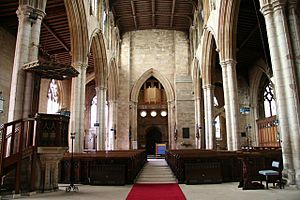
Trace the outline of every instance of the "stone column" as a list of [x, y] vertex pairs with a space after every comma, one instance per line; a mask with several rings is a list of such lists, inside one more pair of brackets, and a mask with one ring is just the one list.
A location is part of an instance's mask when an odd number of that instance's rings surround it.
[[108, 126], [109, 132], [107, 137], [108, 147], [109, 150], [114, 150], [115, 141], [115, 134], [114, 136], [116, 126], [117, 108], [117, 101], [113, 100], [110, 100], [108, 103], [109, 109], [108, 107], [109, 112], [108, 117]]
[[195, 130], [196, 134], [195, 138], [196, 146], [197, 149], [200, 149], [202, 146], [201, 139], [202, 141], [202, 136], [201, 134], [203, 125], [202, 122], [201, 117], [202, 119], [202, 114], [200, 113], [203, 113], [201, 109], [202, 92], [201, 87], [201, 81], [199, 77], [196, 78], [200, 80], [195, 80], [195, 89], [194, 93], [195, 97]]
[[299, 132], [300, 127], [299, 122], [299, 94], [297, 93], [298, 89], [297, 83], [295, 75], [296, 74], [293, 61], [291, 58], [292, 53], [291, 51], [290, 38], [287, 25], [287, 20], [285, 14], [285, 1], [275, 0], [270, 3], [261, 0], [261, 10], [265, 18], [270, 52], [273, 72], [275, 80], [275, 86], [278, 118], [279, 120], [279, 128], [282, 139], [282, 149], [284, 170], [283, 172], [288, 178], [289, 184], [296, 184], [300, 188], [300, 165], [299, 161], [300, 157], [299, 142], [300, 139]]
[[10, 97], [8, 116], [8, 121], [12, 121], [14, 120], [21, 119], [23, 116], [24, 89], [25, 81], [25, 73], [22, 68], [23, 65], [28, 62], [28, 59], [31, 36], [31, 22], [28, 17], [33, 10], [33, 8], [27, 5], [20, 5], [17, 11], [17, 15], [19, 20], [18, 29], [17, 39], [16, 43], [14, 61], [11, 84]]
[[[176, 117], [175, 106], [175, 101], [168, 101], [168, 122], [169, 138], [169, 148], [171, 149], [175, 149], [177, 141], [175, 141], [175, 136], [174, 138], [175, 132]], [[177, 140], [178, 138], [178, 130], [177, 132]]]
[[137, 113], [137, 106], [138, 102], [131, 102], [130, 109], [131, 115], [130, 117], [130, 121], [129, 125], [130, 123], [129, 131], [131, 135], [131, 141], [129, 141], [130, 143], [131, 148], [133, 148], [132, 142], [135, 141], [137, 141], [137, 118], [138, 120]]
[[97, 150], [104, 150], [106, 149], [105, 145], [106, 135], [106, 123], [105, 125], [106, 119], [105, 112], [106, 102], [107, 88], [102, 86], [98, 87], [96, 87], [97, 103], [97, 117], [99, 124], [97, 136]]
[[214, 117], [213, 114], [214, 105], [213, 104], [214, 90], [214, 86], [210, 84], [206, 84], [208, 85], [203, 86], [204, 99], [205, 115], [205, 137], [206, 149], [214, 149], [215, 145], [215, 138], [214, 134], [215, 134], [213, 126]]
[[240, 148], [240, 137], [238, 133], [238, 106], [239, 104], [237, 94], [237, 88], [236, 67], [236, 61], [232, 60], [233, 59], [230, 59], [223, 61], [220, 63], [222, 67], [222, 72], [223, 84], [225, 107], [226, 122], [227, 144], [227, 149], [230, 150], [236, 150]]
[[[300, 86], [300, 30], [299, 23], [300, 25], [299, 19], [296, 13], [297, 0], [289, 0], [288, 3], [288, 26], [290, 31], [291, 47], [292, 45], [293, 54], [292, 58], [295, 63], [296, 75], [297, 81], [297, 85]], [[298, 95], [300, 92], [300, 87], [298, 87]]]
[[201, 142], [200, 127], [202, 127], [201, 120], [200, 121], [201, 113], [200, 109], [201, 103], [201, 98], [197, 96], [195, 99], [195, 119], [196, 117], [195, 121], [196, 123], [195, 125], [196, 135], [195, 139], [196, 137], [196, 148], [199, 149], [201, 148]]
[[[83, 152], [84, 144], [83, 145], [84, 139], [84, 122], [85, 118], [84, 114], [85, 106], [85, 92], [86, 74], [87, 64], [81, 64], [74, 63], [73, 66], [79, 72], [78, 76], [72, 79], [71, 95], [71, 107], [70, 112], [71, 110], [70, 123], [70, 133], [75, 133], [75, 137], [73, 149], [74, 152]], [[69, 142], [70, 152], [71, 150], [71, 140], [70, 138]]]
[[[32, 73], [27, 72], [25, 76], [26, 81], [25, 79], [24, 101], [23, 106], [24, 104], [23, 113], [23, 118], [27, 118], [29, 116], [33, 116], [38, 110], [39, 99], [40, 83], [40, 78]], [[33, 10], [36, 15], [37, 13], [37, 19], [32, 21], [31, 22], [31, 41], [29, 45], [29, 57], [28, 61], [30, 62], [38, 60], [39, 44], [40, 40], [41, 24], [44, 17], [46, 13], [45, 12], [46, 0], [44, 0], [42, 8]]]

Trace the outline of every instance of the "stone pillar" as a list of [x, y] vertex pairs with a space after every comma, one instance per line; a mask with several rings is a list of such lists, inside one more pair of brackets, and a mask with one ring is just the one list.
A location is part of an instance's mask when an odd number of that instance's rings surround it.
[[[71, 95], [71, 107], [70, 112], [71, 110], [70, 123], [70, 133], [75, 133], [75, 137], [73, 149], [74, 152], [83, 152], [84, 144], [84, 133], [85, 135], [84, 126], [84, 122], [85, 118], [84, 114], [85, 106], [85, 92], [86, 74], [87, 64], [80, 64], [74, 63], [73, 66], [79, 72], [78, 76], [72, 79]], [[69, 143], [70, 151], [72, 150], [71, 145], [71, 139], [69, 139]]]
[[33, 8], [27, 5], [20, 5], [17, 11], [17, 15], [19, 20], [17, 38], [15, 52], [13, 69], [11, 83], [10, 99], [9, 106], [8, 117], [8, 121], [12, 121], [14, 120], [21, 119], [23, 116], [24, 88], [25, 82], [25, 73], [22, 68], [23, 65], [28, 62], [28, 58], [30, 46], [31, 36], [31, 22], [28, 17], [33, 10]]
[[40, 180], [38, 188], [41, 191], [53, 191], [58, 189], [58, 165], [64, 154], [66, 150], [66, 148], [62, 147], [38, 147], [37, 154], [38, 152], [38, 157], [40, 161], [40, 169], [37, 174], [37, 176]]
[[[175, 102], [176, 101], [168, 101], [168, 122], [169, 138], [169, 148], [171, 149], [175, 149], [177, 141], [175, 141], [175, 129], [176, 120]], [[178, 138], [178, 132], [176, 129], [177, 133], [177, 140]]]
[[238, 133], [238, 121], [239, 123], [238, 116], [238, 106], [239, 104], [237, 94], [238, 90], [237, 89], [236, 66], [236, 61], [232, 60], [233, 59], [230, 59], [223, 61], [220, 63], [222, 67], [222, 72], [223, 84], [225, 107], [226, 122], [227, 144], [227, 149], [230, 150], [236, 150], [240, 148], [240, 136]]
[[130, 119], [130, 124], [129, 131], [131, 135], [131, 141], [129, 141], [131, 145], [131, 148], [133, 148], [132, 142], [135, 141], [137, 141], [137, 118], [138, 120], [137, 111], [137, 104], [139, 103], [135, 102], [131, 102], [130, 109], [131, 114]]
[[299, 119], [299, 114], [300, 110], [299, 105], [298, 87], [295, 75], [296, 75], [293, 60], [291, 59], [292, 51], [287, 24], [287, 20], [285, 14], [285, 1], [275, 0], [270, 3], [261, 0], [261, 10], [265, 18], [270, 52], [274, 77], [278, 118], [279, 120], [279, 128], [282, 139], [282, 149], [284, 170], [283, 174], [288, 177], [288, 183], [292, 185], [296, 184], [300, 187], [300, 155], [299, 142], [300, 138], [299, 133], [300, 126]]
[[[300, 86], [300, 30], [299, 23], [300, 25], [299, 19], [296, 13], [297, 0], [290, 0], [286, 3], [288, 3], [288, 24], [290, 32], [291, 46], [292, 46], [293, 54], [292, 58], [295, 63], [296, 76], [297, 80], [297, 85]], [[300, 87], [298, 87], [298, 94], [300, 94]]]
[[195, 135], [196, 148], [199, 149], [202, 147], [203, 147], [202, 144], [201, 140], [203, 140], [202, 135], [202, 129], [203, 125], [202, 120], [202, 113], [204, 113], [202, 109], [202, 96], [201, 81], [200, 77], [197, 76], [197, 79], [199, 80], [195, 80], [195, 89], [194, 93], [195, 97], [195, 127], [196, 137]]
[[107, 88], [105, 87], [99, 86], [101, 87], [96, 87], [97, 103], [97, 120], [99, 123], [99, 125], [97, 135], [97, 150], [104, 150], [106, 149], [105, 145], [106, 135], [106, 126], [105, 121], [106, 123], [105, 117], [106, 119], [105, 112], [106, 102]]
[[201, 107], [201, 99], [200, 97], [196, 97], [195, 100], [195, 116], [196, 120], [195, 118], [196, 125], [195, 123], [196, 128], [195, 126], [196, 134], [196, 148], [199, 149], [201, 148], [201, 137], [200, 133], [202, 125], [201, 122], [200, 118], [201, 116], [200, 105]]
[[108, 145], [107, 145], [109, 150], [114, 150], [115, 146], [115, 131], [116, 127], [117, 109], [117, 101], [113, 100], [110, 100], [108, 103], [109, 109], [108, 107], [109, 112], [108, 117], [108, 126], [109, 132], [107, 138]]
[[214, 86], [210, 84], [206, 84], [208, 85], [203, 86], [204, 99], [205, 115], [205, 137], [206, 149], [214, 149], [215, 147], [215, 134], [213, 126], [214, 119], [213, 112], [214, 107], [213, 103], [214, 91]]
[[[23, 106], [24, 104], [23, 113], [23, 118], [27, 118], [29, 116], [33, 116], [38, 110], [39, 99], [40, 83], [40, 78], [31, 73], [26, 72], [25, 79], [24, 101]], [[35, 9], [34, 11], [36, 15], [37, 13], [37, 19], [31, 22], [31, 41], [29, 45], [29, 57], [28, 61], [30, 62], [38, 60], [39, 45], [41, 28], [42, 21], [45, 15], [45, 12], [46, 0], [43, 1], [44, 6], [40, 9]]]

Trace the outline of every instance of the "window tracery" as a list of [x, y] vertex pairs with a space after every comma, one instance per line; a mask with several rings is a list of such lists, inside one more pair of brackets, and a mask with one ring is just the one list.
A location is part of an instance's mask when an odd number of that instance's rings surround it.
[[270, 82], [266, 85], [263, 96], [264, 98], [264, 107], [265, 117], [269, 117], [275, 115], [276, 115], [276, 108], [275, 97], [272, 84]]

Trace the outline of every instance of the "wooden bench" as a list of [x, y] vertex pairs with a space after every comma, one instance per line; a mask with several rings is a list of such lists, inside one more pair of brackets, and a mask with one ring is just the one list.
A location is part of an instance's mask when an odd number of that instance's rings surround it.
[[[146, 152], [142, 150], [130, 150], [126, 151], [102, 151], [83, 153], [73, 153], [73, 167], [71, 164], [72, 155], [69, 153], [66, 154], [60, 164], [60, 178], [59, 182], [64, 183], [69, 183], [73, 177], [73, 183], [91, 184], [94, 185], [119, 185], [132, 184], [137, 175], [145, 163], [147, 158], [146, 156]], [[73, 168], [72, 177], [71, 175], [71, 166]]]
[[258, 173], [259, 169], [268, 167], [268, 163], [276, 158], [281, 160], [281, 150], [277, 149], [257, 150], [257, 149], [238, 151], [218, 151], [210, 150], [188, 149], [183, 150], [168, 150], [166, 153], [166, 159], [173, 172], [177, 178], [179, 183], [191, 184], [212, 183], [243, 181], [243, 174], [242, 159], [246, 157], [249, 162], [249, 176], [254, 180], [261, 180]]

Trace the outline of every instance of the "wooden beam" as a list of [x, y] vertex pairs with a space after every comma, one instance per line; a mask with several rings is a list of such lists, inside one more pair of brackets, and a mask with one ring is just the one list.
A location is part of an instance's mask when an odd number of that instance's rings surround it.
[[[191, 25], [192, 21], [192, 16], [185, 14], [175, 14], [172, 16], [177, 17], [184, 18], [188, 20]], [[118, 23], [121, 19], [125, 19], [132, 18], [132, 15], [121, 15], [123, 16], [119, 16], [116, 21]], [[170, 17], [171, 15], [172, 14], [164, 13], [156, 13], [155, 16], [157, 16]], [[151, 14], [142, 14], [144, 15], [139, 15], [139, 17], [148, 17], [153, 15]]]
[[136, 16], [134, 4], [134, 1], [132, 0], [131, 3], [131, 7], [134, 21], [135, 27], [137, 30], [137, 25]]
[[176, 0], [173, 0], [172, 5], [171, 17], [170, 22], [170, 27], [174, 26], [173, 25], [174, 14], [175, 8]]
[[157, 0], [152, 0], [152, 27], [155, 27], [155, 1]]
[[238, 48], [238, 51], [240, 51], [246, 44], [257, 30], [258, 28], [258, 23], [254, 28], [250, 29], [252, 30], [240, 45]]
[[67, 52], [70, 52], [69, 48], [67, 46], [51, 28], [43, 21], [42, 24], [48, 31], [48, 32], [52, 34], [54, 38], [58, 41]]

